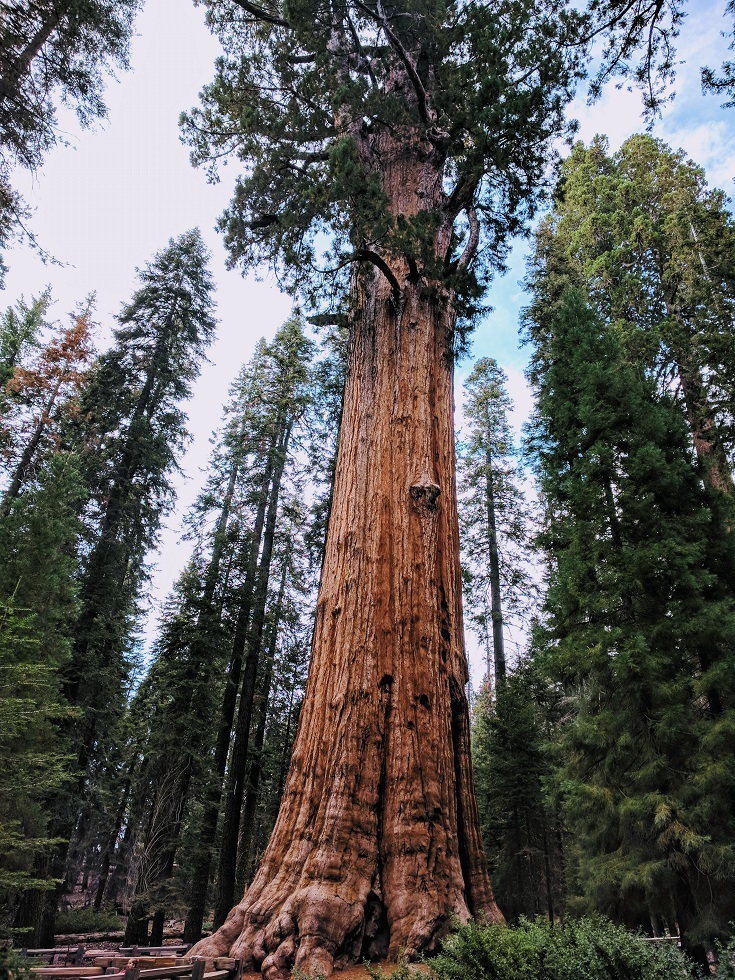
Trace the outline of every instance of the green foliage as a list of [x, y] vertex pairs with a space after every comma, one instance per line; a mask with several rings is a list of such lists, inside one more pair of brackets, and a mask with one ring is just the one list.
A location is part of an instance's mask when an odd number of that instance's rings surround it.
[[39, 334], [44, 324], [47, 311], [51, 301], [50, 291], [48, 289], [27, 303], [22, 295], [14, 307], [8, 307], [0, 319], [0, 415], [5, 414], [7, 393], [5, 389], [16, 367], [25, 365], [27, 358], [39, 343]]
[[125, 919], [119, 916], [115, 912], [108, 910], [96, 911], [90, 907], [76, 908], [71, 907], [60, 910], [56, 919], [56, 931], [58, 935], [115, 932], [123, 930], [125, 925]]
[[[187, 438], [186, 417], [181, 402], [189, 395], [215, 327], [207, 251], [196, 228], [173, 240], [138, 273], [139, 287], [121, 312], [113, 346], [94, 362], [79, 399], [79, 410], [64, 430], [64, 439], [80, 448], [85, 485], [81, 509], [85, 527], [82, 569], [78, 575], [78, 611], [71, 654], [61, 671], [64, 695], [75, 711], [62, 727], [76, 749], [75, 780], [67, 796], [54, 799], [53, 833], [64, 841], [53, 856], [52, 877], [74, 876], [78, 867], [74, 860], [86, 850], [105, 853], [119, 816], [119, 786], [126, 781], [121, 749], [126, 740], [123, 720], [135, 659], [135, 622], [141, 586], [146, 577], [145, 555], [155, 542], [162, 515], [174, 504], [171, 476]], [[75, 831], [75, 849], [69, 852], [68, 844]]]
[[472, 924], [461, 927], [445, 941], [441, 954], [430, 963], [432, 975], [444, 980], [686, 980], [691, 976], [688, 960], [669, 944], [654, 944], [623, 928], [601, 919], [581, 919], [553, 927], [545, 921], [523, 921], [515, 928], [498, 925], [485, 926]]
[[[126, 854], [119, 858], [135, 867], [134, 900], [128, 924], [128, 941], [140, 939], [150, 913], [179, 907], [208, 875], [238, 687], [241, 706], [250, 703], [250, 725], [243, 727], [250, 769], [248, 791], [238, 867], [246, 877], [271, 827], [280, 794], [279, 773], [293, 730], [283, 737], [284, 687], [293, 701], [295, 687], [303, 682], [303, 663], [308, 643], [306, 600], [314, 582], [303, 543], [307, 512], [300, 499], [304, 488], [300, 461], [291, 448], [303, 438], [313, 394], [310, 366], [313, 348], [297, 315], [283, 325], [270, 344], [262, 341], [233, 384], [220, 431], [216, 433], [206, 483], [189, 518], [195, 553], [166, 603], [150, 667], [135, 696], [129, 715], [129, 767], [132, 777]], [[294, 704], [289, 703], [284, 712], [293, 725]], [[256, 816], [248, 807], [258, 797]], [[191, 866], [202, 869], [191, 881]], [[235, 745], [242, 743], [242, 731], [235, 736]]]
[[30, 168], [38, 168], [47, 150], [57, 142], [54, 98], [60, 96], [63, 103], [73, 106], [82, 124], [86, 125], [106, 114], [102, 93], [104, 75], [117, 67], [127, 68], [127, 57], [133, 17], [140, 1], [72, 0], [62, 6], [46, 0], [30, 5], [13, 1], [4, 5], [0, 42], [4, 54], [0, 83], [0, 143], [16, 162]]
[[84, 715], [83, 756], [90, 752], [110, 719], [121, 712], [130, 663], [126, 661], [137, 597], [145, 575], [145, 554], [155, 542], [161, 518], [173, 504], [174, 493], [170, 478], [187, 438], [186, 417], [181, 402], [188, 397], [214, 330], [212, 280], [207, 267], [208, 253], [196, 228], [172, 241], [138, 275], [140, 286], [122, 310], [113, 347], [97, 359], [81, 397], [76, 439], [85, 447], [86, 478], [92, 498], [85, 518], [91, 531], [80, 588], [80, 608], [74, 654], [66, 674], [66, 693]]
[[30, 980], [31, 976], [31, 963], [14, 949], [7, 947], [2, 947], [0, 950], [0, 980]]
[[535, 296], [533, 316], [540, 322], [551, 316], [566, 284], [582, 287], [599, 316], [614, 326], [628, 358], [659, 378], [660, 389], [670, 392], [681, 406], [694, 438], [696, 448], [714, 486], [732, 487], [730, 468], [734, 442], [730, 409], [731, 393], [735, 379], [735, 349], [729, 327], [735, 307], [735, 224], [724, 193], [708, 188], [702, 169], [650, 136], [637, 135], [626, 141], [617, 153], [609, 154], [605, 140], [599, 137], [587, 148], [578, 143], [563, 166], [554, 209], [539, 229], [529, 282]]
[[549, 712], [544, 710], [543, 680], [530, 662], [520, 663], [491, 696], [488, 687], [482, 691], [475, 706], [472, 739], [473, 766], [482, 834], [495, 898], [508, 921], [516, 922], [522, 917], [547, 916], [553, 921], [563, 914], [566, 896], [562, 831], [556, 800], [549, 794], [548, 783], [553, 773], [553, 762], [547, 751]]
[[47, 800], [64, 790], [68, 776], [67, 746], [57, 736], [57, 725], [69, 714], [60, 690], [59, 672], [70, 656], [72, 623], [76, 610], [74, 580], [76, 565], [74, 554], [79, 528], [76, 514], [81, 486], [77, 459], [60, 452], [51, 459], [34, 489], [17, 500], [0, 522], [0, 551], [5, 559], [0, 565], [0, 930], [10, 928], [19, 900], [30, 888], [52, 888], [43, 871], [45, 858], [54, 842], [49, 836]]
[[[227, 155], [242, 163], [232, 202], [220, 220], [233, 264], [248, 268], [264, 263], [276, 265], [287, 283], [316, 303], [326, 280], [338, 291], [347, 287], [347, 270], [355, 263], [383, 266], [399, 259], [435, 289], [442, 284], [454, 290], [459, 315], [469, 321], [479, 308], [482, 290], [492, 271], [504, 262], [508, 236], [518, 231], [533, 210], [536, 187], [543, 179], [553, 140], [566, 128], [563, 113], [581, 62], [582, 50], [566, 43], [580, 19], [564, 5], [525, 0], [490, 5], [423, 2], [385, 11], [381, 4], [350, 3], [337, 11], [322, 0], [304, 0], [272, 4], [246, 12], [221, 2], [208, 3], [208, 21], [225, 48], [213, 83], [204, 89], [201, 107], [181, 116], [194, 161], [213, 171]], [[409, 170], [421, 157], [447, 190], [442, 205], [404, 216], [391, 207], [392, 180], [405, 180], [399, 166], [394, 176], [379, 161], [392, 159], [395, 141]], [[476, 253], [474, 264], [459, 260], [472, 237], [475, 217], [482, 227], [482, 244], [472, 243], [465, 260]], [[318, 254], [326, 239], [328, 254]]]
[[[32, 4], [10, 0], [3, 4], [0, 26], [0, 49], [3, 53], [0, 69], [0, 247], [4, 246], [28, 211], [9, 183], [12, 167], [17, 165], [34, 170], [41, 165], [48, 151], [56, 144], [66, 142], [59, 132], [56, 110], [58, 104], [73, 108], [82, 126], [88, 126], [107, 114], [103, 99], [104, 79], [117, 68], [126, 68], [134, 15], [141, 4], [139, 0], [64, 0], [63, 4], [48, 0], [37, 0]], [[0, 287], [5, 268], [0, 262]]]
[[589, 906], [633, 924], [646, 923], [649, 913], [679, 926], [689, 947], [723, 934], [732, 912], [735, 784], [717, 760], [731, 756], [734, 713], [735, 557], [729, 497], [705, 487], [693, 462], [683, 419], [672, 399], [657, 392], [654, 380], [625, 358], [617, 331], [599, 321], [578, 291], [564, 293], [551, 317], [546, 311], [537, 339], [534, 367], [538, 404], [532, 439], [548, 514], [541, 540], [553, 564], [537, 661], [564, 690], [570, 715], [561, 733], [562, 783], [569, 826], [580, 856], [579, 873]]
[[726, 945], [720, 942], [716, 943], [717, 961], [717, 976], [718, 980], [735, 980], [735, 936]]

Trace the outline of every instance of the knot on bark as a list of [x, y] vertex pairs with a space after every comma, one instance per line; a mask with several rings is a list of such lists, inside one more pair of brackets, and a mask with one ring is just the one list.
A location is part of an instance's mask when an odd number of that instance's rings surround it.
[[432, 481], [428, 474], [423, 474], [415, 483], [410, 486], [409, 491], [411, 499], [418, 509], [428, 511], [435, 511], [437, 507], [437, 501], [441, 491], [439, 485]]

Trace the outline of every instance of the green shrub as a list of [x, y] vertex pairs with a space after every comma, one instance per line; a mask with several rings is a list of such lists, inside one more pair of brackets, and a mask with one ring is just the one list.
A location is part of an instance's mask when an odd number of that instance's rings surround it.
[[4, 947], [0, 949], [0, 980], [31, 980], [31, 963], [28, 959], [23, 957], [14, 949]]
[[91, 908], [61, 909], [57, 915], [55, 930], [56, 934], [80, 934], [98, 932], [111, 932], [124, 930], [126, 920], [111, 911], [105, 910], [96, 912]]
[[[735, 980], [735, 936], [732, 937], [726, 946], [718, 942], [716, 944], [718, 959], [717, 974], [717, 980]], [[731, 928], [735, 924], [731, 924]]]
[[522, 920], [517, 928], [498, 925], [482, 926], [472, 924], [461, 927], [445, 941], [442, 953], [431, 962], [432, 974], [442, 980], [691, 980], [690, 965], [681, 952], [668, 943], [652, 943], [625, 929], [603, 920], [584, 919], [553, 927], [544, 921], [530, 922]]

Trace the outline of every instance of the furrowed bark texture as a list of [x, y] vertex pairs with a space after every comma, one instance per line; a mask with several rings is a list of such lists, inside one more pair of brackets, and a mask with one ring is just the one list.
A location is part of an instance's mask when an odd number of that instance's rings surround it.
[[[419, 280], [394, 256], [389, 264], [401, 287], [400, 302], [382, 272], [366, 268], [356, 278], [351, 346], [333, 504], [316, 617], [311, 666], [292, 761], [275, 830], [252, 885], [218, 932], [192, 949], [193, 956], [238, 955], [270, 980], [288, 976], [291, 967], [331, 974], [334, 965], [367, 958], [432, 951], [455, 918], [484, 912], [490, 919], [502, 918], [492, 898], [479, 831], [472, 779], [461, 603], [453, 428], [452, 297], [440, 284]], [[413, 214], [442, 195], [437, 169], [384, 146], [380, 167], [396, 213]]]

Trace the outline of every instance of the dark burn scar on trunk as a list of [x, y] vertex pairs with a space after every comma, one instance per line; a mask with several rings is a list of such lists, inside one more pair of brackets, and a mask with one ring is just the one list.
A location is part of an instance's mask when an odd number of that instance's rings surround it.
[[437, 501], [441, 491], [440, 486], [431, 480], [428, 475], [424, 474], [409, 487], [409, 494], [414, 504], [419, 510], [434, 511], [437, 509]]

